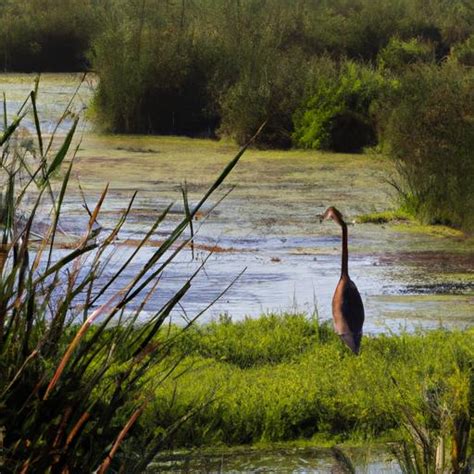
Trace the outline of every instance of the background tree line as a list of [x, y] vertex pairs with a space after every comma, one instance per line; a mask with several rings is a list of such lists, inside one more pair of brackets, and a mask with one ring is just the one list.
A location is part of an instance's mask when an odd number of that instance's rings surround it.
[[259, 138], [258, 146], [286, 148], [292, 146], [354, 153], [376, 144], [392, 155], [401, 174], [397, 186], [406, 208], [426, 220], [471, 227], [474, 213], [474, 166], [472, 157], [474, 101], [474, 5], [468, 0], [65, 0], [4, 0], [0, 5], [0, 59], [5, 70], [26, 71], [94, 70], [100, 79], [94, 103], [94, 113], [109, 131], [120, 133], [183, 134], [193, 136], [230, 136], [243, 144], [266, 119], [267, 125]]

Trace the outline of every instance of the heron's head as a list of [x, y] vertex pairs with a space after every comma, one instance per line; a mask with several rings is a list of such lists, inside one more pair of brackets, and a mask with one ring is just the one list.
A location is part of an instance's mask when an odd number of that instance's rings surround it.
[[336, 208], [331, 206], [320, 216], [320, 222], [322, 222], [326, 220], [331, 219], [338, 223], [342, 222], [343, 221], [343, 217], [341, 213]]

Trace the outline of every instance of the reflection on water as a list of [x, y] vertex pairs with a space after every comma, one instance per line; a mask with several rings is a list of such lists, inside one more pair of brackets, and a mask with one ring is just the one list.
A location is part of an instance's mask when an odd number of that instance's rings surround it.
[[[149, 467], [147, 471], [151, 473], [167, 472], [236, 473], [251, 472], [308, 473], [333, 474], [345, 472], [327, 449], [315, 448], [256, 449], [247, 448], [228, 451], [205, 453], [198, 452], [162, 454]], [[355, 466], [357, 473], [381, 474], [386, 473], [397, 474], [402, 472], [397, 463], [385, 454], [380, 452], [369, 456], [358, 454], [354, 458], [351, 454], [351, 459]]]
[[[316, 218], [329, 204], [338, 206], [350, 220], [361, 213], [387, 208], [390, 202], [383, 176], [384, 164], [369, 156], [349, 156], [296, 151], [279, 153], [275, 152], [249, 151], [229, 178], [229, 183], [238, 186], [204, 222], [197, 221], [196, 260], [192, 260], [190, 249], [185, 250], [165, 273], [156, 293], [147, 306], [149, 312], [156, 311], [215, 246], [215, 250], [183, 301], [183, 307], [174, 313], [175, 321], [185, 314], [194, 315], [204, 308], [245, 268], [244, 273], [221, 298], [202, 316], [204, 320], [226, 312], [236, 319], [269, 311], [305, 311], [312, 314], [316, 306], [322, 319], [331, 318], [331, 300], [340, 272], [340, 230], [333, 224], [320, 225]], [[435, 327], [440, 324], [462, 327], [473, 324], [474, 286], [474, 254], [461, 239], [449, 239], [399, 231], [396, 226], [364, 224], [349, 227], [351, 276], [356, 283], [366, 305], [366, 332], [396, 331], [403, 327]], [[86, 126], [76, 169], [92, 206], [105, 182], [109, 181], [112, 187], [99, 221], [105, 231], [110, 230], [134, 189], [140, 192], [111, 264], [102, 279], [131, 254], [133, 246], [149, 227], [159, 211], [172, 201], [176, 202], [168, 220], [162, 226], [131, 269], [140, 267], [148, 260], [166, 234], [181, 219], [183, 207], [180, 203], [179, 183], [187, 179], [191, 202], [196, 202], [212, 180], [236, 151], [232, 144], [190, 139], [93, 135]], [[39, 101], [42, 130], [50, 132], [78, 84], [78, 75], [44, 75], [41, 83]], [[7, 97], [8, 114], [14, 114], [31, 87], [33, 76], [1, 75], [0, 84]], [[76, 188], [71, 184], [71, 192], [60, 225], [72, 236], [80, 234], [87, 219]], [[93, 78], [82, 85], [74, 103], [74, 110], [79, 111], [89, 104], [94, 84]], [[131, 274], [119, 279], [111, 290], [122, 288]], [[67, 130], [67, 120], [60, 130]]]

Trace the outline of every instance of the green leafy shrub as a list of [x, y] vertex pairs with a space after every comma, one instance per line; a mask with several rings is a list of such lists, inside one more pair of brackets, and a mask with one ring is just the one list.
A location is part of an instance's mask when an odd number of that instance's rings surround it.
[[375, 143], [375, 126], [369, 113], [370, 105], [379, 95], [387, 83], [380, 73], [369, 67], [360, 65], [352, 61], [347, 61], [339, 65], [326, 58], [318, 62], [313, 72], [313, 82], [309, 89], [304, 105], [297, 110], [294, 115], [295, 130], [293, 138], [296, 145], [305, 148], [328, 149], [344, 152], [360, 151], [364, 147]]
[[465, 42], [457, 44], [453, 47], [450, 54], [449, 59], [457, 62], [462, 65], [467, 66], [474, 67], [474, 35], [471, 35]]
[[377, 57], [378, 66], [383, 69], [387, 69], [395, 72], [403, 70], [407, 65], [422, 62], [426, 63], [433, 62], [435, 58], [433, 45], [429, 43], [423, 42], [416, 38], [413, 38], [407, 41], [404, 41], [396, 37], [390, 39], [390, 41], [387, 46], [380, 51]]
[[301, 50], [294, 50], [282, 52], [277, 52], [264, 47], [261, 52], [268, 57], [258, 59], [256, 65], [254, 59], [242, 69], [239, 79], [222, 94], [221, 105], [221, 112], [222, 120], [220, 132], [236, 139], [239, 144], [245, 143], [252, 135], [254, 130], [264, 122], [267, 124], [257, 141], [258, 145], [269, 147], [287, 148], [291, 146], [293, 129], [292, 114], [300, 105], [310, 65]]
[[474, 85], [474, 70], [454, 63], [447, 63], [440, 67], [433, 65], [421, 65], [414, 67], [403, 75], [397, 88], [383, 100], [379, 112], [381, 128], [380, 133], [386, 149], [396, 165], [399, 177], [394, 184], [398, 190], [405, 208], [426, 223], [442, 223], [472, 229], [474, 225], [474, 161], [472, 151], [474, 144], [474, 96], [472, 92]]

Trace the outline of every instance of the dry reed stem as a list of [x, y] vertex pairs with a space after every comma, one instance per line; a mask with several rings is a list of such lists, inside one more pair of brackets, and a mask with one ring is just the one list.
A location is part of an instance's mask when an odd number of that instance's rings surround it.
[[113, 458], [121, 444], [128, 432], [141, 414], [144, 410], [146, 406], [147, 402], [145, 402], [142, 406], [135, 411], [117, 437], [109, 453], [97, 472], [99, 474], [105, 474], [108, 469]]
[[94, 321], [102, 314], [112, 307], [113, 303], [123, 295], [124, 291], [123, 289], [109, 299], [109, 301], [101, 306], [91, 314], [81, 327], [68, 347], [56, 370], [56, 371], [48, 386], [45, 394], [42, 400], [47, 400], [52, 390], [57, 383], [74, 351]]
[[88, 412], [84, 412], [83, 414], [75, 425], [70, 432], [67, 438], [66, 443], [66, 448], [70, 445], [72, 441], [82, 427], [87, 421], [90, 417], [90, 413]]

